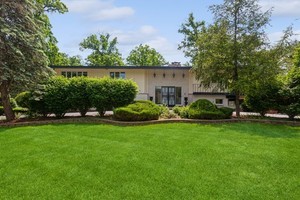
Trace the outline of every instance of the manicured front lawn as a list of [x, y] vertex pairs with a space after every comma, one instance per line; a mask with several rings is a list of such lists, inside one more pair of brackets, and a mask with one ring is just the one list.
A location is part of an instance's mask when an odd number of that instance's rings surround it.
[[243, 123], [239, 124], [217, 125], [175, 124], [156, 125], [133, 127], [122, 127], [106, 125], [52, 125], [31, 127], [9, 128], [0, 128], [0, 199], [252, 199], [300, 199], [300, 128], [281, 126]]

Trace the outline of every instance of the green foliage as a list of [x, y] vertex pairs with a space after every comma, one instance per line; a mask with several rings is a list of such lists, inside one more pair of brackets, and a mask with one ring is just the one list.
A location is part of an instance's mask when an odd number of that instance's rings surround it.
[[278, 103], [279, 93], [280, 88], [278, 84], [274, 82], [273, 83], [269, 83], [253, 85], [251, 89], [245, 94], [245, 100], [244, 102], [249, 109], [255, 112], [259, 112], [261, 116], [264, 116], [268, 110], [275, 109], [279, 108], [278, 107]]
[[225, 0], [221, 5], [214, 5], [210, 7], [210, 11], [214, 14], [214, 22], [208, 26], [203, 22], [196, 22], [191, 14], [188, 23], [183, 25], [182, 32], [186, 35], [181, 47], [189, 53], [184, 54], [192, 57], [193, 65], [193, 69], [196, 75], [196, 79], [201, 81], [204, 86], [210, 87], [211, 83], [215, 83], [221, 90], [227, 88], [231, 91], [236, 95], [237, 116], [239, 116], [239, 99], [240, 95], [251, 81], [256, 77], [266, 78], [266, 71], [272, 74], [277, 71], [278, 65], [273, 65], [272, 58], [264, 59], [268, 54], [264, 52], [267, 47], [266, 35], [264, 29], [269, 22], [271, 11], [262, 12], [257, 0], [241, 0], [237, 1]]
[[294, 65], [287, 74], [286, 81], [284, 85], [280, 91], [280, 97], [281, 95], [280, 102], [280, 111], [288, 115], [290, 119], [293, 119], [295, 116], [300, 115], [300, 65], [299, 67], [300, 59], [300, 45], [299, 47], [295, 49], [294, 55], [293, 57], [294, 61]]
[[119, 79], [103, 78], [101, 79], [93, 79], [90, 84], [88, 88], [88, 92], [90, 95], [90, 100], [92, 104], [96, 108], [100, 115], [103, 115], [106, 110], [111, 110], [111, 109], [127, 105], [133, 102], [136, 96], [138, 91], [138, 87], [136, 83], [131, 80], [123, 79]]
[[30, 102], [29, 104], [30, 99], [32, 96], [32, 94], [28, 91], [24, 92], [22, 92], [17, 95], [15, 99], [18, 105], [24, 108], [30, 108]]
[[234, 109], [227, 107], [222, 107], [218, 109], [220, 110], [220, 111], [224, 113], [225, 117], [225, 118], [230, 119], [231, 118], [234, 111]]
[[76, 77], [71, 79], [67, 87], [68, 89], [67, 95], [68, 94], [69, 95], [68, 98], [69, 101], [71, 106], [71, 109], [77, 110], [78, 108], [79, 112], [80, 110], [81, 116], [85, 116], [87, 112], [92, 106], [90, 95], [88, 88], [90, 81], [91, 80], [86, 77]]
[[46, 86], [45, 91], [44, 100], [47, 107], [50, 113], [54, 113], [56, 117], [60, 118], [64, 116], [67, 111], [71, 108], [69, 97], [69, 92], [68, 88], [69, 84], [69, 79], [67, 79], [63, 77], [54, 77], [49, 80], [49, 81]]
[[160, 118], [165, 119], [177, 118], [179, 116], [174, 112], [170, 112], [169, 108], [168, 107], [163, 105], [159, 105], [159, 106], [161, 110]]
[[17, 114], [27, 114], [28, 113], [28, 109], [27, 108], [17, 107], [12, 110]]
[[108, 34], [100, 34], [98, 39], [97, 34], [93, 34], [84, 39], [80, 44], [80, 49], [83, 50], [90, 50], [93, 52], [86, 58], [88, 65], [95, 66], [120, 66], [124, 65], [121, 55], [118, 50], [116, 46], [118, 43], [116, 38], [110, 41], [110, 35]]
[[10, 103], [12, 108], [16, 108], [18, 105], [15, 99], [14, 98], [10, 98]]
[[122, 107], [114, 109], [114, 117], [116, 120], [125, 121], [140, 121], [153, 120], [157, 120], [159, 117], [161, 113], [161, 108], [157, 105], [150, 101], [136, 101], [136, 102], [125, 107]]
[[6, 55], [1, 57], [0, 62], [0, 69], [1, 73], [0, 80], [0, 89], [2, 97], [4, 97], [6, 108], [6, 117], [9, 121], [15, 119], [9, 101], [9, 92], [13, 85], [17, 83], [17, 85], [27, 86], [50, 75], [52, 70], [47, 67], [47, 58], [44, 52], [45, 48], [44, 31], [43, 32], [44, 21], [39, 17], [42, 12], [43, 14], [43, 5], [40, 1], [27, 0], [22, 1], [1, 1], [1, 6], [0, 10], [1, 14], [0, 21], [1, 26], [0, 33], [0, 55]]
[[172, 110], [173, 110], [173, 112], [180, 116], [182, 118], [188, 118], [189, 114], [189, 107], [187, 106], [174, 106]]
[[185, 55], [185, 57], [191, 58], [193, 60], [190, 62], [194, 63], [195, 56], [197, 55], [197, 43], [199, 34], [205, 29], [205, 21], [195, 21], [195, 19], [193, 13], [190, 13], [188, 19], [185, 23], [181, 25], [181, 27], [178, 31], [178, 32], [183, 34], [185, 36], [184, 37], [183, 41], [179, 44], [178, 49], [183, 51]]
[[225, 118], [225, 114], [217, 108], [217, 106], [212, 103], [208, 100], [204, 99], [199, 99], [191, 104], [189, 107], [188, 112], [188, 117], [192, 119], [221, 119]]
[[0, 106], [0, 116], [4, 114], [4, 110], [3, 106]]
[[162, 55], [153, 48], [147, 45], [144, 45], [140, 44], [139, 46], [135, 47], [136, 48], [132, 50], [126, 60], [129, 65], [140, 66], [161, 66], [165, 64], [166, 64], [166, 62]]

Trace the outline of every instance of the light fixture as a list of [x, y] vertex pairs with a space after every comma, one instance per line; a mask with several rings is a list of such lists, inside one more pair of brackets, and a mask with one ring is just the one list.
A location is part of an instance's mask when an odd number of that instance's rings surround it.
[[172, 75], [173, 77], [174, 78], [175, 78], [175, 74], [174, 71]]
[[166, 75], [164, 72], [163, 75], [164, 79]]
[[185, 76], [184, 72], [182, 75], [183, 79]]
[[154, 71], [153, 75], [154, 79], [156, 77], [156, 73]]

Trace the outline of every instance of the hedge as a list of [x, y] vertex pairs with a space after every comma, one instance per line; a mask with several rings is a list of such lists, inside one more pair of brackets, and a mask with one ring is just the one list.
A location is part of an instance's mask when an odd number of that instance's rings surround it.
[[191, 104], [189, 107], [188, 112], [188, 118], [193, 119], [222, 119], [226, 118], [225, 114], [220, 110], [217, 107], [217, 106], [212, 103], [208, 100], [204, 99], [199, 99]]

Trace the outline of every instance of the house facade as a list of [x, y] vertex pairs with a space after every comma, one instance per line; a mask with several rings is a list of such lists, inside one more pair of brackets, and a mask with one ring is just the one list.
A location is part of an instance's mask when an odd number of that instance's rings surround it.
[[105, 66], [79, 66], [69, 67], [52, 66], [57, 75], [61, 75], [69, 78], [77, 76], [84, 76], [96, 78], [108, 77], [115, 78], [131, 79], [136, 82], [139, 87], [139, 92], [136, 98], [138, 100], [150, 100], [158, 104], [164, 104], [170, 107], [177, 105], [185, 105], [200, 99], [207, 99], [218, 106], [234, 107], [234, 100], [228, 92], [219, 89], [215, 87], [208, 88], [204, 88], [199, 81], [197, 81], [190, 67], [184, 67], [180, 66], [176, 67], [165, 66], [153, 67], [123, 66], [103, 67]]

